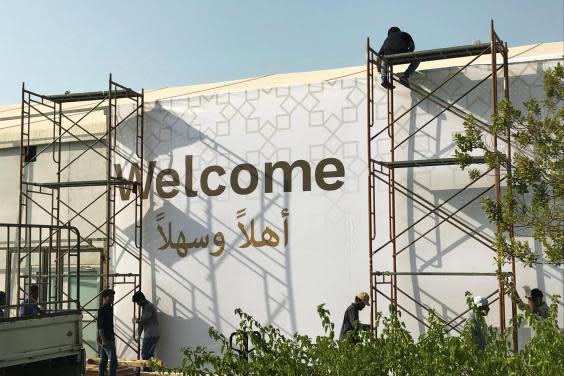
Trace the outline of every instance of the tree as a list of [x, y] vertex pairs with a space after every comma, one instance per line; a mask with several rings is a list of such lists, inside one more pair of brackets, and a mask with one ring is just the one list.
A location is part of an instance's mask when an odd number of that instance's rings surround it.
[[[464, 122], [465, 132], [453, 135], [456, 145], [455, 155], [462, 169], [470, 165], [473, 156], [480, 152], [484, 155], [487, 166], [494, 170], [498, 168], [507, 172], [506, 185], [499, 203], [488, 197], [483, 198], [483, 208], [489, 220], [499, 226], [495, 245], [500, 255], [507, 259], [513, 256], [530, 266], [536, 262], [539, 255], [533, 251], [527, 241], [515, 240], [511, 235], [514, 230], [515, 236], [531, 236], [542, 244], [545, 259], [551, 264], [560, 265], [564, 262], [564, 109], [564, 67], [559, 63], [556, 67], [548, 69], [544, 78], [544, 100], [530, 99], [524, 103], [525, 113], [517, 109], [509, 101], [502, 101], [487, 128], [480, 127], [471, 115]], [[509, 158], [506, 152], [494, 149], [491, 139], [494, 134], [505, 140], [510, 139], [512, 151]], [[476, 180], [480, 172], [476, 169], [469, 169], [469, 176]]]

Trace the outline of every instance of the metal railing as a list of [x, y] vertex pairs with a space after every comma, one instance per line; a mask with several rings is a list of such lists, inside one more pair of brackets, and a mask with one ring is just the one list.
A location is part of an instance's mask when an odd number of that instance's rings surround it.
[[1, 319], [24, 316], [30, 314], [37, 315], [56, 313], [80, 309], [80, 234], [78, 228], [70, 226], [17, 224], [0, 223], [0, 259], [4, 259], [3, 280], [3, 285], [0, 290], [5, 293], [5, 301], [0, 302]]

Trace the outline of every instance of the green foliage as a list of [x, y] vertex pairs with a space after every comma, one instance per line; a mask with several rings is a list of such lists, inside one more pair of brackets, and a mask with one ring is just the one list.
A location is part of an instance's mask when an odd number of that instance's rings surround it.
[[[545, 258], [552, 264], [561, 265], [564, 260], [564, 68], [560, 63], [556, 67], [549, 69], [544, 76], [545, 99], [539, 102], [535, 98], [523, 103], [526, 113], [521, 112], [505, 100], [499, 104], [498, 111], [487, 128], [480, 127], [471, 114], [464, 123], [465, 132], [453, 135], [456, 145], [455, 155], [462, 169], [469, 166], [473, 155], [483, 154], [488, 168], [493, 170], [497, 168], [507, 172], [506, 187], [500, 202], [485, 196], [483, 202], [483, 208], [490, 222], [500, 225], [495, 245], [505, 259], [514, 256], [528, 265], [535, 263], [538, 256], [525, 241], [516, 240], [502, 234], [515, 230], [515, 236], [531, 236], [542, 243]], [[504, 142], [499, 141], [497, 151], [493, 146], [492, 137], [495, 133], [501, 141], [510, 137], [512, 146], [511, 161], [507, 158]], [[469, 169], [470, 179], [477, 179], [481, 173], [478, 169]]]
[[[249, 355], [249, 359], [242, 358], [230, 348], [228, 339], [213, 328], [209, 330], [210, 337], [218, 343], [220, 350], [217, 354], [201, 347], [181, 349], [184, 355], [181, 367], [174, 369], [159, 368], [163, 373], [178, 372], [184, 375], [254, 375], [258, 376], [285, 375], [438, 375], [564, 375], [564, 336], [557, 327], [557, 301], [555, 297], [550, 308], [550, 315], [545, 321], [525, 311], [514, 321], [515, 326], [527, 319], [537, 333], [520, 353], [512, 353], [507, 335], [499, 336], [493, 328], [489, 328], [487, 346], [483, 351], [478, 348], [469, 330], [465, 328], [460, 336], [450, 336], [445, 326], [433, 312], [429, 318], [429, 329], [415, 341], [401, 320], [400, 314], [390, 305], [390, 314], [384, 318], [378, 317], [382, 322], [378, 337], [358, 324], [353, 334], [340, 342], [334, 338], [334, 325], [324, 304], [317, 307], [325, 335], [314, 338], [302, 335], [285, 336], [278, 328], [271, 325], [262, 326], [253, 317], [239, 310], [235, 310], [240, 319], [237, 345], [242, 347], [244, 335], [248, 335], [250, 348], [255, 348]], [[472, 306], [472, 297], [468, 294], [469, 305]]]

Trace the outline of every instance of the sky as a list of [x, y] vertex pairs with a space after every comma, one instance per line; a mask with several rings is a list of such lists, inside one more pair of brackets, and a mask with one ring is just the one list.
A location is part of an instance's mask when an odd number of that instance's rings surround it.
[[489, 41], [489, 23], [492, 18], [499, 36], [513, 46], [564, 40], [564, 0], [465, 0], [359, 1], [333, 0], [234, 0], [230, 1], [198, 0], [151, 0], [71, 0], [0, 0], [0, 104], [20, 103], [21, 85], [24, 80], [28, 89], [43, 94], [105, 90], [110, 71], [116, 81], [134, 89], [151, 89], [239, 79], [274, 74], [364, 65], [366, 37], [377, 48], [381, 45], [389, 26], [397, 26], [413, 35], [418, 50], [471, 44], [474, 40]]

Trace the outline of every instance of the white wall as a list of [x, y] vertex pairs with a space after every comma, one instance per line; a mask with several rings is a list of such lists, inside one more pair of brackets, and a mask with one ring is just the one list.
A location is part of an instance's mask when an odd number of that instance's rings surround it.
[[[255, 316], [260, 322], [276, 324], [289, 336], [297, 331], [313, 335], [320, 332], [322, 326], [315, 310], [318, 304], [325, 303], [340, 325], [344, 311], [358, 290], [367, 290], [367, 204], [364, 81], [349, 79], [301, 86], [168, 100], [147, 105], [145, 128], [145, 159], [157, 161], [157, 171], [171, 167], [177, 169], [182, 184], [185, 178], [185, 155], [193, 155], [195, 186], [200, 191], [197, 197], [187, 198], [182, 186], [177, 196], [166, 200], [159, 198], [154, 189], [145, 204], [144, 231], [144, 291], [158, 307], [162, 333], [158, 352], [169, 364], [178, 362], [182, 345], [210, 344], [206, 334], [211, 324], [228, 335], [239, 326], [234, 311], [238, 307]], [[294, 171], [292, 192], [283, 192], [281, 173], [274, 176], [274, 192], [264, 194], [264, 163], [283, 161], [292, 162], [300, 159], [308, 161], [311, 167], [311, 191], [302, 190], [302, 172]], [[327, 191], [319, 189], [313, 172], [321, 160], [330, 157], [339, 159], [344, 167], [344, 185], [337, 190]], [[158, 230], [160, 224], [166, 233], [170, 221], [175, 242], [181, 229], [189, 241], [202, 236], [210, 235], [210, 246], [190, 251], [185, 258], [169, 247], [159, 250], [164, 241]], [[258, 188], [249, 195], [236, 194], [229, 185], [229, 174], [240, 163], [250, 163], [259, 170]], [[280, 243], [273, 247], [267, 246], [240, 248], [245, 239], [237, 223], [245, 225], [248, 231], [253, 218], [258, 237], [267, 225], [280, 236]], [[217, 197], [206, 196], [199, 187], [201, 170], [212, 165], [223, 166], [227, 175], [210, 179], [210, 186], [227, 185], [225, 192]], [[218, 231], [224, 232], [226, 245], [222, 256], [215, 257], [209, 254], [218, 249], [212, 238]], [[284, 245], [284, 219], [281, 215], [282, 209], [288, 209], [288, 244]], [[246, 216], [238, 220], [236, 212], [246, 208]], [[131, 223], [122, 223], [126, 233], [131, 230]], [[159, 222], [156, 217], [162, 214], [165, 218]]]

